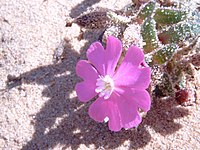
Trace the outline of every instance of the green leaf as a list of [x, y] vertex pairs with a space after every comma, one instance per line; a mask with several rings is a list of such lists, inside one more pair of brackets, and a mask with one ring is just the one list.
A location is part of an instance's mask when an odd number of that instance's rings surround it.
[[158, 39], [156, 30], [156, 26], [155, 22], [153, 18], [147, 18], [144, 22], [142, 26], [141, 33], [141, 34], [143, 38], [143, 42], [145, 43], [143, 47], [143, 48], [146, 54], [147, 53], [148, 53], [152, 51], [158, 47]]
[[139, 18], [143, 20], [146, 18], [151, 16], [155, 8], [155, 2], [154, 2], [150, 1], [152, 2], [147, 3], [140, 11], [138, 15], [138, 19]]
[[176, 10], [168, 9], [160, 8], [158, 9], [157, 9], [155, 13], [154, 18], [156, 22], [157, 23], [163, 25], [165, 25], [174, 24], [179, 22], [185, 20], [187, 16], [187, 12], [185, 11], [180, 10]]
[[167, 45], [161, 49], [159, 50], [154, 54], [153, 55], [152, 60], [153, 58], [153, 63], [156, 64], [163, 64], [169, 60], [170, 60], [170, 59], [174, 53], [178, 48], [178, 45], [173, 43], [174, 44]]

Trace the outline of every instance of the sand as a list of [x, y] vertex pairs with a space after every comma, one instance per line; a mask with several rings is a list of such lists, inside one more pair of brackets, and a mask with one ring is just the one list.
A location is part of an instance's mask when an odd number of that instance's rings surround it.
[[101, 123], [97, 123], [90, 119], [87, 112], [91, 102], [85, 104], [78, 101], [74, 88], [79, 79], [76, 75], [75, 70], [76, 63], [81, 59], [85, 59], [85, 54], [88, 47], [92, 42], [97, 40], [102, 31], [86, 31], [82, 40], [79, 39], [80, 33], [80, 27], [75, 24], [68, 28], [64, 27], [67, 19], [74, 18], [87, 11], [100, 7], [112, 9], [119, 9], [129, 3], [129, 0], [120, 1], [114, 0], [37, 0], [33, 1], [29, 0], [1, 0], [0, 3], [0, 101], [0, 149], [5, 150], [40, 150], [51, 149], [55, 150], [66, 149], [140, 149], [148, 150], [153, 149], [180, 149], [195, 150], [200, 149], [200, 114], [199, 99], [189, 105], [185, 106], [178, 105], [175, 100], [171, 99], [164, 100], [158, 99], [153, 101], [151, 109], [145, 117], [137, 129], [125, 130], [116, 133], [109, 131], [107, 124]]

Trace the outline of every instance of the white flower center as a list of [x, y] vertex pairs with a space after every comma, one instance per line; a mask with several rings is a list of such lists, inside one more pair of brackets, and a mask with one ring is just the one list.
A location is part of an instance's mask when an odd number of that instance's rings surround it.
[[104, 76], [106, 77], [101, 76], [98, 78], [96, 84], [97, 88], [95, 90], [98, 94], [99, 92], [99, 96], [101, 97], [104, 97], [104, 99], [108, 99], [112, 93], [114, 89], [114, 82], [112, 78], [108, 75]]

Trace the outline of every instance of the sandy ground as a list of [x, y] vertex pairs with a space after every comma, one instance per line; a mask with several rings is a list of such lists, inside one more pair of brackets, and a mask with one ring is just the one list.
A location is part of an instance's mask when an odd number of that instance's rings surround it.
[[[13, 150], [22, 149], [26, 150], [65, 149], [143, 149], [147, 150], [154, 149], [180, 149], [195, 150], [200, 149], [200, 114], [199, 116], [200, 109], [199, 104], [194, 103], [190, 106], [178, 106], [174, 100], [154, 100], [151, 110], [137, 129], [132, 129], [127, 131], [123, 130], [117, 133], [109, 131], [106, 124], [99, 124], [90, 119], [87, 113], [88, 108], [91, 103], [84, 104], [79, 102], [74, 91], [74, 86], [79, 80], [75, 73], [75, 66], [78, 60], [85, 58], [85, 52], [91, 42], [97, 40], [99, 32], [88, 31], [84, 35], [84, 39], [79, 41], [78, 37], [81, 29], [75, 24], [68, 28], [64, 27], [66, 18], [73, 18], [83, 13], [96, 7], [101, 7], [113, 9], [119, 9], [131, 1], [125, 0], [122, 3], [118, 0], [49, 0], [45, 1], [39, 0], [1, 0], [0, 3], [0, 99], [0, 149], [5, 150]], [[61, 60], [55, 61], [54, 57], [55, 49], [64, 49]]]

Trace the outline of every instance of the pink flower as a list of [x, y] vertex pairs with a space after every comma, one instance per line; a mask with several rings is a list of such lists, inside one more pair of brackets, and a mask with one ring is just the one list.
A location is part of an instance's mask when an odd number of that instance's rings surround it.
[[117, 38], [110, 36], [107, 40], [106, 49], [98, 42], [94, 42], [87, 51], [87, 56], [88, 60], [82, 60], [77, 63], [76, 69], [77, 75], [81, 77], [84, 81], [81, 82], [76, 85], [75, 89], [77, 93], [79, 100], [83, 102], [87, 102], [98, 94], [98, 97], [92, 104], [89, 109], [89, 116], [93, 119], [98, 122], [108, 121], [109, 129], [112, 131], [118, 131], [122, 128], [128, 129], [134, 127], [138, 126], [141, 122], [141, 118], [138, 111], [139, 108], [147, 112], [150, 108], [151, 102], [149, 93], [145, 90], [149, 87], [151, 73], [150, 68], [144, 64], [144, 56], [143, 52], [139, 48], [135, 46], [131, 46], [128, 50], [120, 66], [116, 71], [116, 67], [122, 52], [122, 46], [121, 42]]

